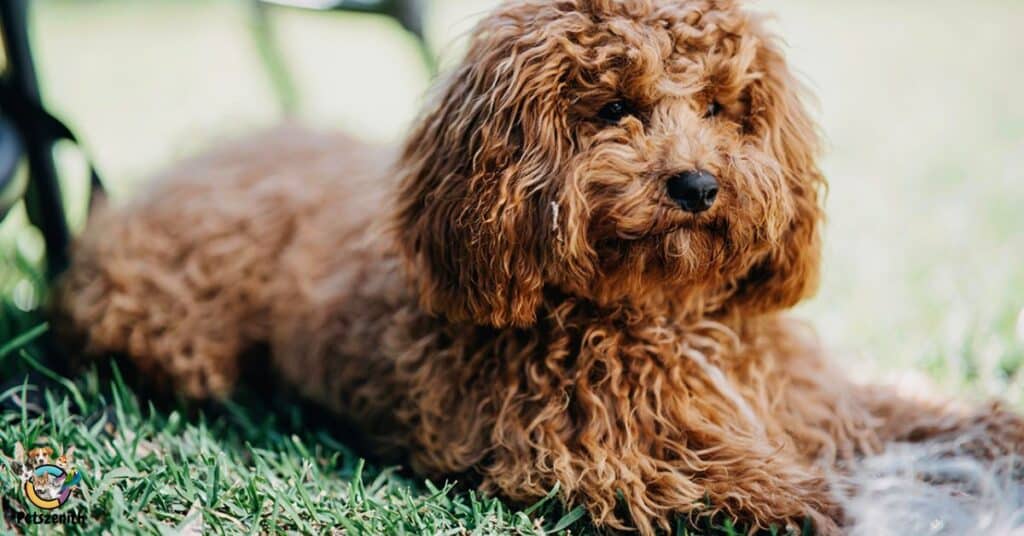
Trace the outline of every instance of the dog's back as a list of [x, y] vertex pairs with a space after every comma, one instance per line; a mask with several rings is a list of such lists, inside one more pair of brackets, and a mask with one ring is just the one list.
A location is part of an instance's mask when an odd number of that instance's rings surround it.
[[386, 207], [384, 195], [393, 184], [387, 171], [391, 161], [385, 151], [339, 135], [326, 135], [289, 126], [246, 139], [181, 164], [157, 179], [147, 192], [123, 206], [102, 208], [89, 223], [89, 229], [73, 247], [74, 265], [59, 283], [53, 304], [60, 330], [82, 342], [90, 355], [129, 354], [144, 377], [190, 398], [227, 394], [239, 373], [238, 357], [254, 344], [271, 342], [270, 309], [310, 300], [319, 287], [366, 270], [362, 265], [379, 261], [386, 241], [375, 239]]

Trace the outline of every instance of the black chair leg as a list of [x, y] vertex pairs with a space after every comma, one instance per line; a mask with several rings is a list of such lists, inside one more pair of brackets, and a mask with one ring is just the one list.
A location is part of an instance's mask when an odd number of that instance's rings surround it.
[[[19, 123], [28, 162], [30, 179], [25, 195], [26, 208], [30, 222], [39, 228], [43, 235], [46, 247], [47, 275], [51, 279], [60, 274], [68, 265], [69, 231], [65, 215], [53, 153], [54, 139], [45, 126], [26, 119], [25, 110], [3, 110]], [[0, 22], [8, 64], [5, 83], [36, 107], [41, 108], [41, 98], [28, 36], [28, 0], [1, 0], [0, 5]]]

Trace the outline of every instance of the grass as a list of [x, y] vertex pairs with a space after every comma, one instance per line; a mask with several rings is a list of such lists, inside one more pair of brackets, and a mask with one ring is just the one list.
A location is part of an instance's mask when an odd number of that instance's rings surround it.
[[[463, 534], [542, 534], [581, 530], [583, 510], [562, 511], [553, 496], [519, 512], [498, 500], [455, 489], [454, 484], [411, 481], [392, 468], [371, 468], [323, 429], [306, 424], [302, 412], [264, 406], [256, 399], [227, 403], [213, 410], [197, 411], [193, 408], [158, 409], [125, 386], [115, 365], [108, 383], [94, 370], [73, 379], [64, 378], [42, 365], [38, 341], [46, 335], [46, 324], [40, 324], [8, 341], [0, 350], [0, 365], [8, 374], [0, 395], [0, 450], [12, 454], [15, 443], [52, 446], [57, 453], [74, 444], [78, 469], [84, 473], [81, 491], [66, 508], [87, 514], [86, 525], [64, 527], [71, 533], [139, 532], [177, 533], [185, 529], [232, 533]], [[0, 480], [0, 495], [8, 519], [16, 512], [32, 512], [22, 499], [17, 479], [7, 471]], [[48, 533], [47, 527], [25, 526], [26, 533]]]
[[[831, 182], [823, 287], [818, 297], [796, 313], [812, 320], [852, 376], [875, 379], [914, 373], [964, 397], [1000, 396], [1024, 406], [1024, 98], [1024, 71], [1012, 68], [1024, 54], [1024, 5], [1013, 1], [981, 0], [966, 10], [958, 0], [864, 1], [780, 0], [762, 8], [776, 10], [794, 62], [821, 100], [819, 115], [830, 144], [824, 165]], [[67, 379], [51, 371], [44, 320], [35, 310], [45, 297], [45, 285], [36, 272], [43, 255], [39, 237], [17, 212], [0, 226], [0, 451], [10, 456], [15, 442], [77, 447], [85, 484], [68, 508], [84, 510], [90, 521], [70, 533], [169, 532], [200, 528], [213, 533], [285, 532], [534, 534], [594, 532], [579, 510], [565, 512], [551, 499], [522, 510], [443, 482], [426, 483], [392, 468], [366, 464], [315, 418], [289, 402], [245, 393], [221, 408], [156, 407], [113, 375], [91, 372]], [[43, 1], [34, 5], [40, 66], [48, 101], [78, 132], [110, 181], [115, 197], [128, 197], [154, 170], [212, 140], [275, 122], [278, 114], [248, 42], [243, 11], [228, 1]], [[408, 40], [385, 23], [372, 19], [282, 13], [276, 19], [302, 89], [303, 116], [322, 125], [339, 126], [378, 141], [398, 138], [417, 107], [428, 80]], [[434, 4], [429, 34], [442, 45], [467, 28], [483, 4], [469, 0], [445, 0]], [[5, 509], [26, 509], [10, 473], [0, 467], [0, 501]], [[724, 521], [677, 528], [679, 534], [740, 534], [744, 531]], [[72, 179], [65, 186], [75, 222], [81, 223], [81, 185]], [[75, 157], [64, 151], [60, 163], [75, 177]], [[25, 533], [46, 533], [45, 527], [24, 527]], [[443, 48], [455, 57], [458, 45]]]
[[[10, 455], [16, 444], [52, 447], [56, 453], [75, 445], [76, 468], [84, 474], [81, 487], [70, 503], [57, 512], [84, 513], [86, 524], [63, 526], [67, 534], [92, 534], [129, 532], [246, 534], [287, 533], [482, 535], [597, 534], [581, 507], [566, 511], [556, 500], [557, 486], [544, 499], [523, 509], [512, 508], [499, 500], [458, 488], [456, 482], [417, 481], [400, 473], [400, 467], [372, 467], [331, 435], [321, 423], [308, 421], [300, 406], [273, 402], [244, 390], [233, 400], [204, 410], [193, 407], [158, 408], [127, 386], [114, 362], [103, 376], [95, 368], [75, 378], [65, 378], [43, 364], [47, 325], [44, 321], [12, 337], [0, 349], [0, 366], [6, 380], [0, 387], [0, 450]], [[16, 523], [16, 514], [37, 512], [23, 500], [18, 479], [9, 470], [0, 470], [0, 500], [9, 528], [29, 534], [49, 534], [51, 527]], [[715, 534], [735, 536], [748, 532], [728, 520], [688, 524], [679, 520], [674, 534]], [[13, 312], [8, 303], [4, 320], [25, 323], [36, 315]]]

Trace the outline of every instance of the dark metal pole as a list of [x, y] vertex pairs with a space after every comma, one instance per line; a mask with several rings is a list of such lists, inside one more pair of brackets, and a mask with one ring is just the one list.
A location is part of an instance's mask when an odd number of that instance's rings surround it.
[[[43, 235], [46, 247], [47, 275], [52, 278], [61, 273], [68, 263], [69, 231], [64, 212], [59, 183], [53, 157], [54, 138], [43, 126], [29, 121], [23, 121], [19, 126], [23, 134], [29, 166], [30, 180], [25, 196], [26, 208], [30, 222], [39, 228]], [[0, 0], [0, 22], [3, 28], [3, 37], [8, 63], [5, 82], [26, 99], [42, 108], [41, 97], [28, 35], [28, 0]], [[18, 118], [25, 116], [18, 110], [8, 110], [12, 117]]]

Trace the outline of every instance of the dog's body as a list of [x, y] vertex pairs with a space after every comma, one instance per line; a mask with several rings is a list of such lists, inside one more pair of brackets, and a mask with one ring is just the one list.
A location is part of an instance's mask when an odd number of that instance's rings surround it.
[[[468, 55], [398, 155], [350, 140], [288, 128], [181, 166], [142, 200], [96, 217], [74, 251], [75, 264], [57, 292], [56, 310], [72, 336], [82, 337], [89, 354], [125, 353], [144, 375], [196, 399], [227, 394], [246, 365], [247, 351], [269, 345], [274, 373], [303, 395], [335, 411], [383, 452], [430, 476], [457, 476], [514, 501], [535, 501], [558, 483], [567, 502], [584, 504], [598, 524], [652, 531], [676, 514], [722, 510], [764, 526], [812, 517], [822, 532], [837, 531], [843, 515], [828, 487], [826, 474], [895, 440], [921, 440], [987, 426], [979, 452], [989, 457], [1024, 450], [1019, 418], [997, 409], [970, 417], [941, 406], [926, 406], [851, 384], [828, 363], [809, 330], [779, 313], [813, 291], [818, 263], [819, 186], [813, 130], [778, 52], [756, 23], [729, 1], [511, 3], [480, 25]], [[722, 190], [699, 210], [666, 204], [659, 176], [690, 168], [712, 169]], [[701, 87], [686, 85], [711, 73], [720, 94], [709, 101], [729, 114], [724, 119], [692, 112]], [[634, 116], [610, 115], [603, 103], [629, 93]], [[629, 78], [628, 88], [606, 89]]]

